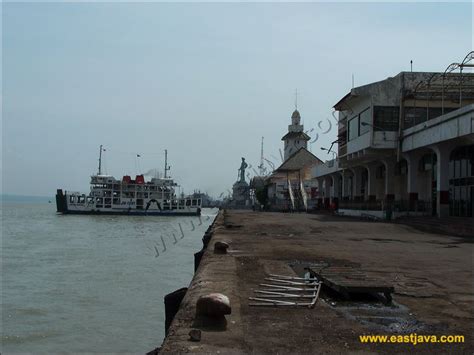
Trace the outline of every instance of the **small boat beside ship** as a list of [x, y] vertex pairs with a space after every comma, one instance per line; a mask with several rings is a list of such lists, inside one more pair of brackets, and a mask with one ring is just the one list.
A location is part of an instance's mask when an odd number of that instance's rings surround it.
[[178, 186], [173, 179], [167, 176], [168, 167], [167, 162], [167, 154], [165, 150], [165, 173], [163, 178], [152, 178], [147, 182], [144, 175], [138, 175], [133, 179], [127, 175], [118, 180], [110, 175], [103, 175], [101, 169], [102, 145], [100, 149], [98, 173], [91, 176], [90, 185], [90, 191], [88, 195], [78, 192], [65, 191], [61, 189], [57, 190], [56, 198], [57, 212], [64, 214], [144, 215], [154, 215], [169, 216], [173, 215], [188, 216], [200, 215], [202, 199], [182, 196], [178, 197], [175, 190]]

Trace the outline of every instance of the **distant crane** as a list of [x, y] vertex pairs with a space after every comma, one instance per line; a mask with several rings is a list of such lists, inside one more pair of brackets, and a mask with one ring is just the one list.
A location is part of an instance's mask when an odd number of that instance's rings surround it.
[[266, 175], [266, 170], [267, 170], [265, 166], [264, 165], [264, 138], [262, 135], [261, 142], [261, 149], [260, 164], [258, 167], [260, 176], [262, 176]]

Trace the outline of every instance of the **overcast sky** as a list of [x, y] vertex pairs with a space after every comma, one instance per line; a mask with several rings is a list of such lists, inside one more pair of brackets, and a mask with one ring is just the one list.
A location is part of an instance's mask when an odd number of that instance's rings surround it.
[[168, 149], [172, 174], [188, 193], [198, 188], [216, 196], [228, 190], [236, 180], [241, 156], [255, 167], [259, 164], [261, 136], [265, 137], [265, 157], [280, 165], [281, 138], [286, 132], [294, 106], [295, 88], [299, 91], [298, 104], [306, 130], [312, 130], [311, 151], [323, 160], [330, 157], [320, 149], [336, 138], [336, 125], [328, 132], [333, 105], [350, 90], [353, 73], [356, 87], [410, 70], [410, 59], [415, 71], [443, 71], [450, 63], [461, 61], [472, 48], [472, 5], [468, 3], [449, 4], [329, 3], [205, 3], [136, 3], [3, 3], [3, 88], [2, 163], [3, 193], [52, 196], [57, 188], [88, 192], [89, 176], [96, 171], [99, 145], [104, 144], [106, 172], [117, 177], [163, 167], [164, 149]]

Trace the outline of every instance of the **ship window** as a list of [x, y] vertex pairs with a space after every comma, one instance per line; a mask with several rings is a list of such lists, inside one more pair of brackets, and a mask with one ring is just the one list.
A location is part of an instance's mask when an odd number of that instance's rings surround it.
[[186, 206], [190, 206], [191, 204], [191, 200], [186, 200]]
[[94, 199], [93, 197], [89, 197], [88, 196], [87, 201], [89, 204], [92, 203], [93, 203]]
[[83, 196], [78, 196], [78, 203], [80, 204], [84, 204], [85, 202], [85, 195], [81, 195]]
[[70, 196], [70, 203], [75, 203], [75, 196]]

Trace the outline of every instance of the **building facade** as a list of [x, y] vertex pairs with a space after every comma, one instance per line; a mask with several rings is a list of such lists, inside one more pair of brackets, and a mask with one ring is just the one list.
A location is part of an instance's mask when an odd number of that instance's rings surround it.
[[[334, 106], [339, 115], [338, 124], [338, 155], [336, 159], [314, 168], [312, 174], [318, 185], [324, 200], [336, 203], [342, 213], [352, 215], [367, 213], [378, 217], [393, 218], [401, 215], [412, 214], [473, 217], [474, 206], [474, 74], [459, 72], [430, 73], [422, 72], [403, 72], [393, 77], [374, 83], [354, 88]], [[473, 57], [471, 52], [462, 63], [468, 63]]]

